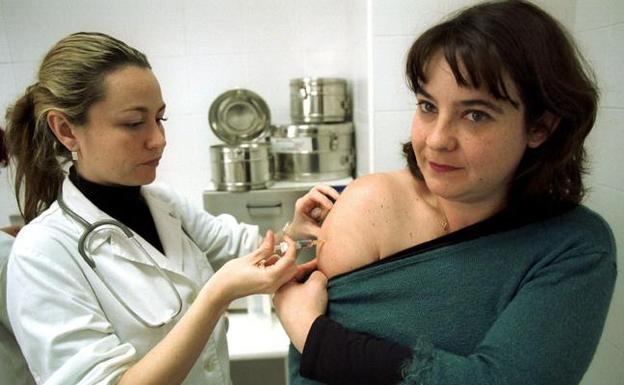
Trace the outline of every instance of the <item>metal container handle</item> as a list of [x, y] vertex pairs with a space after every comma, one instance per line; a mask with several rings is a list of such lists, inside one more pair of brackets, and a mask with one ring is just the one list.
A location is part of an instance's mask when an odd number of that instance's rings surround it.
[[337, 134], [332, 132], [330, 144], [330, 148], [333, 152], [334, 151], [338, 148], [339, 143], [339, 139]]
[[256, 204], [252, 203], [247, 203], [246, 207], [251, 217], [258, 216], [280, 216], [282, 213], [282, 202], [276, 203], [270, 203], [266, 204], [260, 203]]
[[302, 99], [306, 99], [308, 96], [308, 92], [306, 87], [304, 86], [299, 88], [299, 95]]

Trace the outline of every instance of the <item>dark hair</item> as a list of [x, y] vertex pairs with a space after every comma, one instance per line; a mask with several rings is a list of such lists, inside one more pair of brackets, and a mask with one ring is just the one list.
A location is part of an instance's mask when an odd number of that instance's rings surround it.
[[59, 41], [45, 56], [38, 72], [38, 81], [26, 89], [25, 93], [7, 112], [7, 137], [10, 155], [15, 161], [15, 192], [17, 197], [21, 197], [20, 190], [24, 189], [23, 201], [18, 199], [19, 208], [27, 224], [56, 199], [58, 190], [64, 177], [63, 164], [70, 160], [70, 153], [56, 138], [47, 123], [48, 112], [54, 110], [63, 113], [70, 123], [81, 125], [87, 123], [89, 109], [93, 104], [104, 98], [106, 91], [104, 81], [107, 75], [130, 64], [143, 68], [151, 68], [144, 54], [120, 41], [105, 34], [80, 32], [73, 34]]
[[0, 167], [5, 167], [8, 163], [9, 158], [8, 157], [7, 148], [6, 150], [5, 135], [4, 131], [0, 126]]
[[[504, 77], [509, 76], [516, 86], [525, 109], [524, 117], [527, 128], [539, 125], [545, 112], [549, 112], [560, 119], [559, 125], [544, 143], [536, 149], [527, 149], [518, 167], [510, 190], [509, 204], [542, 210], [556, 209], [569, 203], [580, 203], [585, 192], [582, 180], [586, 155], [583, 144], [594, 123], [597, 111], [598, 93], [593, 74], [563, 26], [540, 8], [526, 1], [510, 0], [483, 3], [466, 9], [447, 20], [429, 29], [414, 42], [408, 53], [406, 72], [410, 88], [415, 92], [427, 81], [425, 72], [428, 61], [438, 52], [442, 52], [460, 86], [476, 88], [485, 87], [493, 97], [518, 105], [518, 101], [512, 100], [505, 86]], [[411, 173], [422, 180], [410, 142], [402, 145]]]

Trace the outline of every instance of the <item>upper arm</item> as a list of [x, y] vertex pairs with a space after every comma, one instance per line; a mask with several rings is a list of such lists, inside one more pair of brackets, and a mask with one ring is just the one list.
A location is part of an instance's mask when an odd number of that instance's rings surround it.
[[343, 192], [324, 221], [318, 238], [323, 241], [317, 249], [318, 264], [319, 270], [329, 277], [345, 273], [378, 260], [380, 256], [378, 238], [380, 231], [385, 231], [385, 224], [383, 218], [383, 202], [386, 197], [384, 185], [381, 181], [383, 177], [379, 175], [370, 175], [354, 180]]

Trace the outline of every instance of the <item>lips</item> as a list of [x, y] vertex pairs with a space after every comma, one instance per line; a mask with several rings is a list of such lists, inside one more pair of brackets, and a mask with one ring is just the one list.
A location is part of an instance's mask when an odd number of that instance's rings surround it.
[[149, 161], [142, 163], [142, 165], [155, 167], [158, 166], [159, 162], [161, 158], [162, 157], [158, 157], [158, 158], [153, 159]]
[[432, 170], [436, 172], [443, 173], [455, 171], [460, 169], [459, 167], [455, 167], [450, 165], [442, 164], [429, 161], [429, 166]]

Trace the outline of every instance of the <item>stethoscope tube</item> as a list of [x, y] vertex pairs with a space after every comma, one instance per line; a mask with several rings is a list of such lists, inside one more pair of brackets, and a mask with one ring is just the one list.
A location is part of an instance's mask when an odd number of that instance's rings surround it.
[[[119, 221], [112, 219], [101, 220], [92, 224], [68, 207], [63, 198], [62, 184], [57, 195], [57, 202], [62, 211], [68, 215], [82, 226], [84, 230], [79, 239], [77, 247], [79, 253], [84, 260], [91, 268], [114, 298], [118, 302], [131, 314], [133, 318], [148, 328], [158, 328], [167, 324], [173, 320], [181, 313], [183, 305], [181, 297], [178, 291], [171, 280], [158, 264], [135, 237], [132, 230]], [[120, 229], [128, 239], [132, 241], [138, 246], [142, 253], [147, 258], [171, 289], [175, 296], [178, 308], [167, 320], [157, 323], [152, 323], [146, 320], [133, 310], [103, 278], [98, 272], [94, 259], [88, 256], [85, 245], [86, 240], [89, 235], [98, 228], [103, 226], [114, 226]]]

